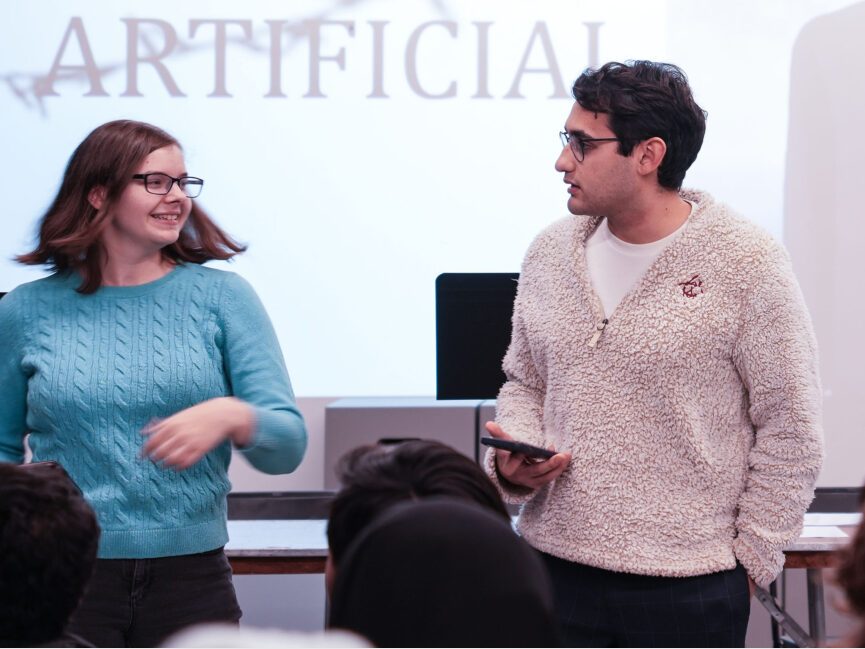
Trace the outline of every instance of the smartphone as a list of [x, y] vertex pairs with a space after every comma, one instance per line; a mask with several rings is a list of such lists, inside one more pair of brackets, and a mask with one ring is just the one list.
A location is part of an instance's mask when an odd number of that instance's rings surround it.
[[480, 442], [484, 445], [509, 451], [515, 453], [519, 453], [528, 457], [546, 459], [553, 457], [557, 453], [555, 451], [512, 440], [507, 440], [490, 437], [481, 437]]

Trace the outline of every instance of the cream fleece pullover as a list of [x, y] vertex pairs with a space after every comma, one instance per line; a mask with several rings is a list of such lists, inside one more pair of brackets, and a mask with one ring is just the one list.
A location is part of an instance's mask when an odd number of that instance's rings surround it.
[[503, 364], [508, 379], [497, 399], [497, 422], [516, 439], [573, 453], [572, 461], [560, 477], [539, 490], [520, 489], [499, 480], [491, 451], [486, 458], [486, 468], [509, 502], [524, 503], [518, 523], [519, 532], [537, 549], [564, 559], [614, 571], [663, 576], [690, 576], [732, 569], [738, 559], [758, 585], [767, 586], [783, 568], [783, 548], [798, 536], [822, 461], [821, 393], [817, 371], [815, 343], [807, 311], [785, 251], [767, 234], [701, 192], [683, 191], [681, 196], [697, 204], [683, 233], [666, 248], [611, 315], [595, 346], [589, 344], [604, 314], [588, 277], [583, 243], [600, 221], [593, 217], [569, 217], [550, 226], [533, 241], [524, 261], [514, 310], [512, 340]]

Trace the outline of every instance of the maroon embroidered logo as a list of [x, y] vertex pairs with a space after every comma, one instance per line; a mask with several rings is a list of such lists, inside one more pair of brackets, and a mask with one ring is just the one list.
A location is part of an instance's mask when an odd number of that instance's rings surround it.
[[704, 293], [703, 282], [699, 275], [700, 274], [694, 274], [691, 278], [678, 284], [682, 289], [683, 294], [685, 297], [692, 298]]

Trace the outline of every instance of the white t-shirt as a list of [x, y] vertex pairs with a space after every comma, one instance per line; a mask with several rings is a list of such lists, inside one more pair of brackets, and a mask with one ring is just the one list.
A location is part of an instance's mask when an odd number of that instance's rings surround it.
[[[633, 244], [620, 240], [610, 231], [607, 220], [603, 219], [596, 230], [587, 240], [585, 251], [589, 274], [594, 288], [600, 299], [606, 317], [610, 316], [621, 301], [636, 284], [661, 253], [685, 228], [687, 220], [675, 231], [662, 239], [644, 244]], [[694, 204], [689, 202], [693, 211]]]

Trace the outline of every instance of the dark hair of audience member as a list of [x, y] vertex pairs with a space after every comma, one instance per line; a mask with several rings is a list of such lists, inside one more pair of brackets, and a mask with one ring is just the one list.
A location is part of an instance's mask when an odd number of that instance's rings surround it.
[[358, 633], [379, 647], [465, 647], [558, 646], [551, 582], [537, 553], [515, 533], [507, 521], [476, 504], [449, 498], [435, 498], [397, 504], [377, 518], [351, 546], [341, 562], [332, 593], [329, 626]]
[[100, 531], [95, 515], [72, 480], [61, 467], [54, 464], [42, 464], [25, 467], [3, 463], [0, 467], [0, 646], [32, 646], [50, 643], [62, 635], [69, 619], [79, 602], [92, 573], [95, 562]]
[[860, 622], [853, 635], [847, 638], [842, 646], [865, 647], [865, 501], [865, 486], [860, 492], [859, 504], [863, 519], [858, 526], [850, 542], [838, 554], [838, 561], [835, 578], [845, 595], [845, 606], [850, 614], [854, 615]]
[[398, 502], [438, 496], [446, 496], [479, 504], [509, 522], [510, 517], [494, 485], [476, 462], [443, 443], [431, 440], [413, 440], [394, 445], [369, 445], [356, 448], [344, 455], [338, 463], [336, 472], [342, 486], [331, 506], [327, 532], [331, 561], [337, 565], [349, 544], [376, 516]]

